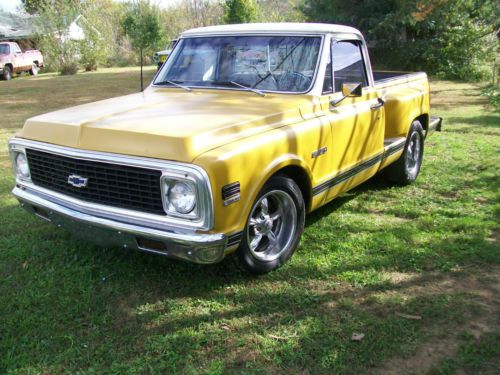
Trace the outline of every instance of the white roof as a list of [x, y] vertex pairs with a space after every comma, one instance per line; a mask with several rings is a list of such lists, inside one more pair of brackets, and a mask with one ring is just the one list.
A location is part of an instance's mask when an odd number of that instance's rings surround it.
[[333, 24], [311, 23], [248, 23], [244, 24], [240, 24], [222, 25], [203, 27], [191, 29], [186, 31], [181, 34], [181, 37], [198, 35], [233, 34], [270, 33], [312, 34], [325, 34], [329, 33], [340, 34], [355, 34], [362, 37], [361, 33], [356, 29], [348, 26]]

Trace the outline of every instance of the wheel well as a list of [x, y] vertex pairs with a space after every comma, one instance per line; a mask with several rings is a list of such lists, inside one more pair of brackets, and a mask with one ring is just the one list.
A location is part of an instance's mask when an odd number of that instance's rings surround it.
[[38, 60], [34, 60], [33, 62], [38, 68], [39, 64]]
[[13, 65], [11, 63], [7, 63], [6, 65], [5, 63], [5, 66], [10, 68], [11, 72], [13, 72]]
[[418, 120], [421, 124], [425, 133], [426, 134], [427, 134], [429, 123], [429, 115], [427, 114], [423, 114], [414, 119], [415, 120], [413, 121]]
[[298, 166], [291, 165], [283, 168], [276, 172], [275, 174], [283, 174], [292, 179], [299, 187], [303, 196], [306, 207], [306, 211], [308, 211], [310, 207], [312, 195], [311, 197], [311, 191], [312, 191], [309, 177], [307, 173], [306, 173], [304, 169]]

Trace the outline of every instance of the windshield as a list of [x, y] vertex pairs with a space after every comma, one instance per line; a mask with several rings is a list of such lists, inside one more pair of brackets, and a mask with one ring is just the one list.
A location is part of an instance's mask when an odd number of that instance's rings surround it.
[[10, 53], [10, 49], [8, 44], [0, 44], [0, 55], [8, 54]]
[[175, 83], [190, 87], [201, 87], [242, 89], [240, 85], [257, 90], [299, 93], [308, 91], [312, 83], [320, 50], [321, 37], [283, 36], [224, 36], [216, 37], [183, 38], [179, 41], [172, 56], [156, 78], [154, 85], [170, 85]]

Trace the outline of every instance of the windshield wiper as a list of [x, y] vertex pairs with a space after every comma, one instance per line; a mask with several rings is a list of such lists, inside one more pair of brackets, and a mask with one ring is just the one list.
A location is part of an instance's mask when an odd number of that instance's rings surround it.
[[248, 87], [233, 81], [230, 81], [228, 82], [234, 85], [242, 88], [248, 91], [250, 91], [256, 93], [256, 94], [264, 97], [265, 95], [266, 94], [257, 89], [250, 87]]
[[189, 92], [193, 91], [192, 90], [191, 88], [177, 83], [173, 81], [168, 80], [164, 80], [164, 81], [157, 83], [154, 84], [158, 85], [162, 85], [169, 84], [183, 89]]

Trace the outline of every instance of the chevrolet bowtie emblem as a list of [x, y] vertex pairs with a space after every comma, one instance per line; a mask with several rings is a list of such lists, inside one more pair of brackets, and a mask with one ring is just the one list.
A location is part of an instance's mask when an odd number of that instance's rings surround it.
[[76, 175], [70, 175], [68, 178], [67, 182], [71, 185], [78, 188], [86, 187], [88, 182], [88, 178], [86, 178]]

